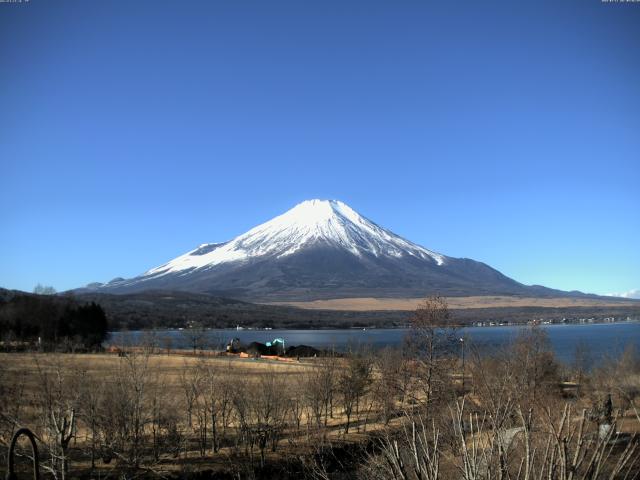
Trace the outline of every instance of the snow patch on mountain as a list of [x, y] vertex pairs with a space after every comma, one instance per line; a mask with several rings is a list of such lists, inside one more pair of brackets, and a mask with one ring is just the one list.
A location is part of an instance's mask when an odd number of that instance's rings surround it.
[[343, 202], [332, 200], [309, 200], [303, 202], [281, 215], [252, 229], [228, 242], [217, 244], [205, 244], [167, 263], [146, 272], [142, 277], [155, 278], [172, 273], [187, 273], [197, 269], [203, 269], [230, 262], [240, 262], [259, 257], [272, 257], [281, 258], [290, 255], [307, 246], [318, 244], [340, 248], [360, 257], [367, 255], [378, 257], [414, 257], [435, 262], [438, 265], [445, 265], [447, 257], [417, 245], [379, 226], [359, 214]]
[[615, 297], [633, 299], [640, 299], [640, 289], [633, 289], [626, 292], [618, 293], [610, 293], [606, 295]]

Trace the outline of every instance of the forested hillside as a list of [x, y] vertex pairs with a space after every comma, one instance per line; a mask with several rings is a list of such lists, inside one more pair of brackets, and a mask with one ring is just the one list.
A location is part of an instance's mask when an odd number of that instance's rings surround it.
[[100, 347], [109, 329], [108, 320], [101, 306], [93, 302], [85, 303], [69, 296], [39, 295], [13, 291], [1, 290], [0, 295], [0, 340], [4, 349], [21, 349], [34, 346], [44, 349], [95, 349]]

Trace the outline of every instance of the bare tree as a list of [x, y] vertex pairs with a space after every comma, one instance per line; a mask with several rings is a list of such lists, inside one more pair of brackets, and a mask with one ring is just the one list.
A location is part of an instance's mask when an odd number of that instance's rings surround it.
[[149, 399], [150, 419], [149, 424], [151, 432], [151, 446], [153, 454], [153, 460], [157, 463], [161, 461], [161, 455], [166, 454], [171, 454], [174, 458], [178, 456], [183, 447], [184, 437], [180, 427], [179, 405], [175, 398], [166, 394], [166, 383], [163, 378], [158, 378], [150, 387]]
[[25, 412], [26, 406], [21, 400], [25, 392], [25, 375], [20, 374], [16, 376], [12, 375], [5, 369], [0, 369], [0, 445], [8, 446], [11, 439], [14, 433], [23, 422], [23, 416]]
[[377, 374], [374, 378], [372, 388], [372, 393], [383, 422], [386, 426], [397, 409], [397, 404], [403, 405], [405, 396], [409, 389], [411, 378], [408, 361], [400, 349], [394, 348], [386, 348], [379, 351], [375, 358], [375, 369]]
[[33, 293], [41, 295], [55, 295], [57, 292], [55, 288], [51, 286], [46, 286], [39, 283], [34, 287]]
[[620, 357], [604, 360], [590, 375], [593, 388], [590, 390], [593, 404], [601, 403], [606, 397], [614, 397], [615, 401], [624, 409], [630, 408], [638, 421], [640, 423], [640, 356], [634, 346], [630, 345], [625, 348]]
[[161, 342], [162, 340], [162, 345], [167, 355], [170, 355], [173, 348], [173, 340], [172, 335], [168, 334], [164, 336], [163, 336]]
[[138, 469], [144, 461], [144, 452], [146, 444], [146, 430], [152, 420], [152, 412], [149, 399], [154, 378], [150, 368], [148, 354], [141, 354], [131, 353], [119, 358], [117, 368], [109, 383], [109, 388], [105, 390], [102, 406], [102, 412], [99, 425], [103, 441], [104, 454], [106, 458], [116, 457], [122, 467]]
[[204, 343], [206, 339], [206, 331], [202, 325], [198, 323], [192, 323], [187, 329], [181, 330], [186, 340], [193, 350], [194, 355], [196, 354], [198, 349], [202, 349], [204, 347]]
[[451, 357], [456, 345], [456, 339], [455, 330], [446, 300], [442, 297], [437, 296], [428, 298], [421, 303], [415, 311], [411, 319], [411, 327], [408, 339], [408, 345], [417, 359], [420, 371], [418, 375], [418, 383], [421, 387], [425, 405], [429, 407], [434, 400], [442, 398], [444, 393], [451, 385], [451, 374], [453, 367]]
[[[473, 412], [468, 412], [463, 398], [451, 405], [451, 420], [455, 434], [455, 448], [447, 449], [435, 422], [425, 422], [420, 416], [407, 418], [399, 432], [390, 431], [381, 439], [379, 454], [370, 454], [366, 466], [367, 478], [380, 479], [416, 480], [442, 478], [461, 478], [465, 480], [521, 480], [548, 479], [573, 480], [631, 478], [638, 473], [640, 443], [636, 437], [617, 433], [615, 418], [612, 427], [601, 432], [589, 430], [584, 411], [576, 416], [568, 404], [559, 409], [549, 408], [537, 414], [533, 409], [526, 410], [516, 407], [517, 414], [512, 425], [494, 429], [486, 422], [486, 417]], [[443, 473], [443, 461], [447, 459], [447, 474]]]
[[40, 393], [39, 398], [43, 437], [47, 443], [50, 461], [43, 467], [55, 478], [66, 480], [68, 473], [69, 451], [71, 440], [76, 436], [77, 418], [77, 413], [79, 409], [79, 387], [76, 382], [78, 377], [60, 362], [50, 365], [42, 364], [36, 357], [36, 364], [38, 369]]
[[366, 477], [375, 480], [434, 480], [441, 478], [440, 467], [441, 448], [440, 443], [440, 432], [432, 421], [429, 425], [420, 415], [412, 418], [407, 418], [400, 431], [395, 434], [388, 432], [379, 440], [380, 454], [369, 454], [365, 466]]
[[289, 410], [291, 418], [296, 427], [296, 432], [300, 433], [302, 420], [307, 409], [305, 390], [305, 377], [302, 375], [296, 375], [289, 386], [288, 384], [290, 409]]
[[158, 348], [159, 344], [159, 340], [156, 330], [144, 330], [139, 339], [139, 344], [146, 353], [150, 354], [154, 354]]
[[588, 372], [592, 365], [592, 359], [589, 347], [585, 342], [581, 341], [576, 346], [574, 354], [574, 359], [572, 365], [576, 383], [576, 395], [580, 396], [585, 386], [583, 385], [588, 378], [587, 372]]
[[187, 417], [187, 424], [189, 428], [194, 428], [194, 423], [193, 419], [194, 415], [194, 411], [198, 397], [200, 393], [199, 389], [203, 372], [201, 368], [188, 364], [186, 360], [180, 374], [180, 385], [184, 394], [185, 406]]
[[99, 434], [99, 418], [104, 395], [103, 384], [103, 380], [88, 375], [84, 375], [80, 383], [80, 416], [87, 428], [89, 437], [89, 449], [90, 461], [92, 472], [95, 468], [95, 463], [98, 456], [98, 448], [100, 439]]
[[305, 387], [306, 403], [309, 405], [317, 430], [327, 426], [328, 419], [332, 414], [333, 399], [336, 389], [336, 377], [337, 365], [336, 358], [332, 357], [325, 357], [318, 360], [313, 369], [309, 371], [305, 374]]
[[513, 365], [513, 386], [519, 397], [519, 403], [526, 404], [523, 408], [527, 409], [534, 405], [539, 400], [553, 391], [558, 391], [559, 373], [559, 368], [550, 342], [547, 333], [539, 327], [533, 327], [521, 331], [508, 353], [508, 361]]
[[269, 371], [260, 377], [258, 384], [257, 394], [253, 398], [252, 407], [254, 411], [254, 416], [258, 428], [264, 436], [260, 438], [260, 446], [262, 462], [264, 464], [264, 450], [269, 442], [271, 445], [271, 450], [275, 453], [282, 432], [286, 425], [286, 420], [288, 415], [289, 401], [287, 389], [287, 385], [282, 376], [273, 371]]
[[358, 414], [359, 404], [361, 399], [366, 392], [369, 386], [371, 378], [372, 363], [370, 357], [366, 355], [352, 353], [346, 357], [346, 365], [340, 370], [338, 378], [338, 390], [341, 396], [343, 409], [346, 419], [344, 427], [344, 433], [347, 434], [350, 427], [353, 413]]

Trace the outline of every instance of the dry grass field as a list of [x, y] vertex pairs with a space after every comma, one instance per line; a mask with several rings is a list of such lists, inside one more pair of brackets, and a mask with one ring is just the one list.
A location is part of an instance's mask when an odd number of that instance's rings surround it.
[[[219, 357], [184, 355], [178, 353], [169, 355], [163, 354], [149, 354], [147, 372], [150, 377], [160, 376], [169, 390], [179, 388], [181, 376], [186, 369], [200, 365], [209, 365], [249, 382], [253, 381], [266, 372], [276, 375], [297, 376], [313, 367], [312, 360], [294, 363], [276, 361], [247, 359], [235, 357]], [[26, 382], [27, 391], [33, 391], [42, 371], [52, 371], [59, 367], [69, 371], [83, 372], [94, 378], [107, 378], [119, 371], [123, 360], [115, 354], [67, 354], [45, 353], [0, 353], [0, 363], [3, 373], [3, 382]]]
[[[543, 298], [504, 296], [472, 296], [468, 297], [447, 297], [446, 300], [450, 309], [502, 308], [507, 307], [549, 307], [553, 308], [568, 307], [600, 307], [638, 304], [638, 301], [614, 298], [608, 299], [557, 297], [559, 298]], [[364, 311], [413, 311], [425, 298], [343, 298], [341, 299], [333, 299], [296, 302], [279, 302], [270, 304], [293, 306], [306, 309]]]
[[[202, 355], [185, 352], [136, 351], [125, 354], [0, 353], [0, 452], [3, 456], [12, 431], [20, 424], [33, 429], [42, 443], [41, 461], [48, 478], [60, 478], [66, 461], [73, 478], [147, 477], [190, 478], [198, 472], [232, 478], [335, 478], [328, 473], [349, 470], [349, 478], [377, 478], [383, 480], [400, 478], [385, 467], [395, 454], [386, 441], [393, 437], [403, 449], [423, 448], [423, 453], [439, 457], [440, 478], [458, 478], [460, 464], [471, 460], [460, 457], [461, 446], [476, 443], [487, 452], [487, 463], [500, 464], [494, 444], [506, 435], [514, 436], [513, 467], [516, 471], [526, 442], [537, 447], [557, 441], [560, 448], [565, 440], [549, 434], [561, 420], [562, 409], [570, 408], [567, 436], [581, 422], [586, 422], [586, 444], [590, 449], [607, 447], [593, 443], [597, 422], [610, 421], [600, 407], [609, 394], [613, 400], [612, 414], [617, 418], [616, 431], [626, 433], [634, 449], [640, 446], [633, 436], [640, 431], [640, 360], [631, 354], [590, 374], [579, 369], [560, 371], [545, 344], [544, 333], [534, 331], [500, 358], [468, 358], [463, 382], [458, 358], [421, 362], [392, 351], [333, 358], [303, 359], [295, 362]], [[63, 448], [55, 426], [75, 417], [67, 446]], [[416, 436], [406, 436], [408, 424], [430, 439], [424, 444], [415, 446]], [[476, 415], [487, 424], [467, 425], [469, 415]], [[522, 425], [531, 425], [533, 434], [529, 437], [522, 434]], [[534, 419], [530, 424], [519, 418], [528, 410]], [[428, 450], [441, 443], [441, 451]], [[625, 453], [616, 451], [613, 459]]]
[[[152, 464], [155, 474], [184, 473], [184, 469], [228, 471], [230, 459], [247, 453], [240, 433], [249, 423], [259, 429], [261, 424], [277, 423], [282, 439], [277, 451], [270, 447], [264, 450], [264, 462], [278, 463], [292, 455], [312, 454], [317, 444], [309, 439], [321, 430], [323, 441], [357, 443], [367, 438], [366, 434], [385, 427], [373, 413], [373, 397], [367, 398], [367, 412], [350, 414], [351, 432], [345, 432], [346, 415], [338, 406], [337, 392], [331, 392], [336, 398], [323, 400], [335, 402], [329, 413], [320, 403], [315, 411], [305, 403], [310, 394], [302, 389], [320, 377], [315, 376], [323, 367], [324, 359], [302, 359], [294, 362], [229, 356], [193, 355], [192, 351], [165, 353], [142, 353], [138, 351], [124, 356], [113, 354], [0, 353], [0, 391], [4, 394], [1, 420], [19, 419], [15, 426], [25, 425], [35, 431], [39, 438], [47, 440], [46, 418], [42, 415], [51, 401], [45, 397], [51, 396], [62, 410], [73, 404], [77, 412], [87, 409], [85, 397], [91, 397], [94, 390], [110, 402], [108, 392], [142, 392], [140, 408], [149, 412], [155, 404], [162, 405], [167, 417], [175, 420], [177, 429], [181, 432], [177, 454], [164, 454]], [[76, 468], [108, 473], [113, 465], [99, 464], [91, 470], [86, 453], [92, 437], [87, 418], [83, 412], [74, 432], [76, 453], [70, 455]], [[211, 451], [211, 410], [215, 405], [208, 403], [212, 396], [228, 402], [227, 407], [216, 405], [216, 409], [227, 408], [228, 421], [222, 427], [227, 433], [226, 441], [219, 432], [220, 446], [214, 455], [203, 453]], [[330, 376], [323, 375], [333, 389], [344, 364], [343, 359], [331, 359]], [[155, 421], [146, 411], [143, 429], [147, 437]], [[258, 439], [250, 440], [252, 462], [256, 460]], [[131, 414], [113, 408], [107, 416], [118, 417]], [[216, 376], [214, 385], [207, 387], [208, 375]], [[201, 443], [203, 434], [210, 436], [203, 447]], [[9, 440], [6, 436], [0, 440], [0, 447]]]
[[[164, 354], [138, 355], [138, 362], [143, 357], [147, 363], [144, 368], [144, 375], [150, 383], [160, 385], [165, 396], [172, 399], [172, 406], [177, 409], [184, 408], [185, 373], [198, 368], [211, 369], [244, 384], [256, 384], [264, 375], [282, 378], [284, 382], [294, 384], [305, 373], [314, 368], [312, 360], [294, 363], [260, 359], [260, 360], [229, 357], [195, 356], [190, 353], [182, 355], [178, 352], [170, 355]], [[23, 417], [27, 424], [37, 424], [39, 420], [31, 407], [36, 397], [42, 394], [42, 378], [46, 375], [57, 375], [58, 371], [81, 377], [83, 381], [97, 382], [103, 388], [109, 388], [109, 384], [118, 380], [119, 375], [127, 375], [129, 367], [127, 359], [114, 354], [67, 354], [45, 353], [0, 353], [0, 363], [2, 367], [1, 380], [3, 384], [19, 386], [25, 393], [27, 411], [31, 413]]]

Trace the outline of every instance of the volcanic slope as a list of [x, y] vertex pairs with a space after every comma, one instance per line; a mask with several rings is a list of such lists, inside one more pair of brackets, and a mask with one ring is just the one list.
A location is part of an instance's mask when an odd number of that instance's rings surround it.
[[422, 297], [432, 294], [451, 296], [512, 295], [531, 296], [551, 296], [580, 295], [577, 291], [571, 294], [538, 286], [525, 286], [483, 263], [465, 258], [453, 258], [428, 249], [403, 238], [369, 220], [342, 202], [334, 200], [309, 200], [227, 242], [204, 244], [133, 279], [119, 279], [93, 288], [108, 293], [128, 293], [156, 289], [205, 293], [255, 301], [301, 301], [355, 297], [398, 298]]

